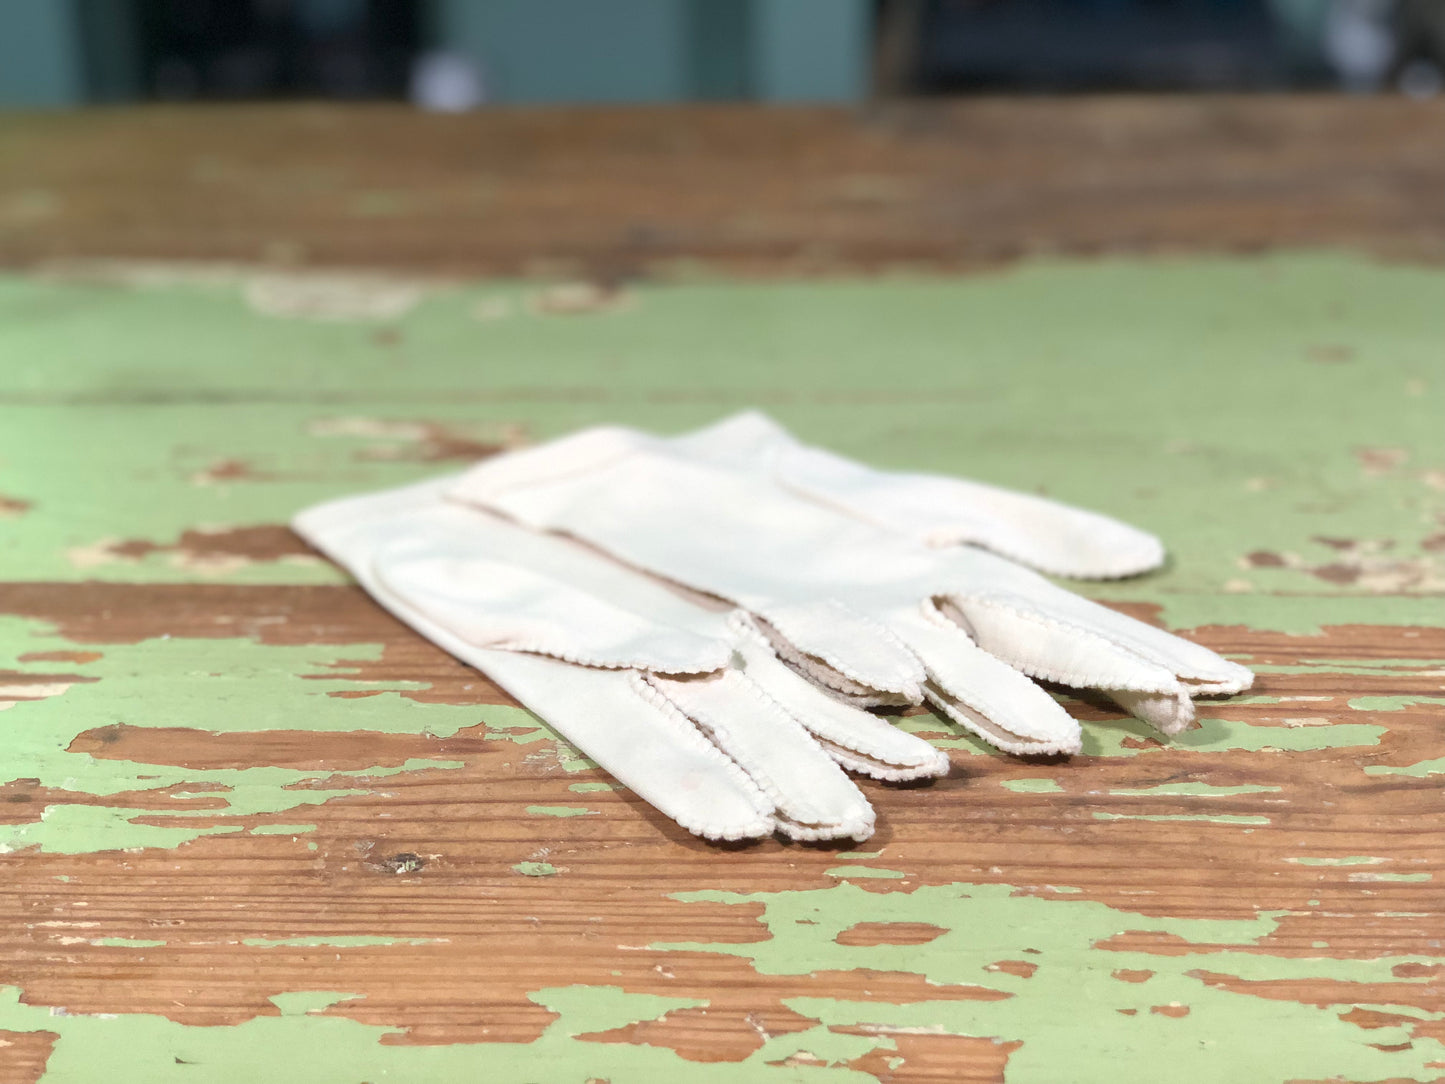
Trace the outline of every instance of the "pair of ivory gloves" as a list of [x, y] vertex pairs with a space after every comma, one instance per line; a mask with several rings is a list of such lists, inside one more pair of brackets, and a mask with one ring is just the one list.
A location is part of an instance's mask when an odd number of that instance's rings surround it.
[[1252, 684], [1251, 671], [1208, 650], [1070, 593], [1030, 569], [1060, 576], [1113, 579], [1157, 568], [1164, 556], [1157, 538], [1112, 519], [1033, 496], [945, 477], [881, 472], [797, 441], [772, 420], [751, 411], [682, 437], [664, 439], [621, 428], [599, 428], [485, 461], [464, 474], [312, 507], [293, 520], [296, 531], [351, 572], [377, 601], [428, 639], [486, 674], [646, 801], [695, 834], [728, 841], [781, 832], [797, 839], [868, 838], [875, 812], [846, 772], [897, 781], [944, 775], [949, 765], [944, 753], [866, 709], [928, 704], [991, 744], [1016, 755], [1078, 752], [1081, 728], [1033, 678], [1102, 693], [1167, 735], [1194, 720], [1193, 696], [1236, 693]]

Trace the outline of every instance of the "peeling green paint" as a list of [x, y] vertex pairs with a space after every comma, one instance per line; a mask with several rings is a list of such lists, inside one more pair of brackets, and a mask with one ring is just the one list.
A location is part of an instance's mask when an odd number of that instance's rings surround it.
[[[1208, 752], [1231, 750], [1257, 750], [1305, 751], [1377, 744], [1387, 728], [1373, 724], [1337, 724], [1307, 727], [1269, 726], [1202, 715], [1195, 727], [1166, 739], [1149, 725], [1137, 719], [1121, 718], [1089, 722], [1082, 725], [1082, 755], [1094, 757], [1130, 757], [1149, 754], [1162, 748]], [[971, 754], [998, 757], [1006, 755], [938, 716], [926, 713], [903, 718], [897, 725], [910, 733], [926, 734], [934, 745]], [[1207, 712], [1214, 705], [1200, 705]]]
[[1415, 705], [1445, 705], [1445, 697], [1414, 695], [1402, 695], [1398, 696], [1366, 696], [1353, 698], [1348, 701], [1348, 706], [1356, 710], [1385, 712], [1400, 711]]
[[0, 825], [0, 855], [33, 846], [50, 853], [74, 854], [102, 850], [157, 848], [175, 848], [203, 836], [243, 832], [245, 827], [238, 825], [194, 826], [160, 826], [137, 823], [136, 818], [157, 815], [153, 810], [74, 804], [46, 806], [37, 822]]
[[1172, 783], [1140, 788], [1129, 788], [1111, 789], [1108, 793], [1113, 796], [1170, 796], [1225, 797], [1243, 794], [1279, 792], [1284, 788], [1277, 786], [1251, 785], [1225, 786], [1218, 786], [1202, 783]]
[[[769, 1037], [749, 1061], [773, 1064], [790, 1062], [793, 1068], [801, 1063], [815, 1070], [824, 1067], [835, 1069], [849, 1061], [862, 1057], [881, 1046], [888, 1049], [888, 1042], [872, 1036], [854, 1035], [832, 1030], [825, 1025], [787, 1034]], [[861, 1080], [874, 1081], [876, 1077], [860, 1074]], [[837, 1072], [828, 1072], [828, 1079], [838, 1079]]]
[[[27, 847], [62, 853], [131, 848], [176, 847], [199, 837], [247, 830], [230, 819], [280, 813], [371, 790], [350, 784], [406, 773], [462, 768], [463, 761], [415, 758], [403, 764], [351, 770], [304, 770], [261, 765], [232, 769], [202, 769], [107, 759], [69, 751], [77, 736], [116, 725], [190, 728], [214, 734], [303, 728], [316, 731], [452, 734], [487, 717], [524, 714], [518, 709], [420, 705], [390, 691], [362, 699], [339, 699], [327, 693], [370, 686], [344, 679], [302, 678], [351, 661], [376, 658], [377, 645], [294, 647], [263, 645], [247, 639], [195, 640], [168, 638], [136, 644], [106, 644], [100, 658], [66, 665], [84, 679], [50, 698], [17, 702], [6, 713], [6, 755], [0, 767], [0, 783], [34, 779], [39, 787], [86, 796], [86, 801], [47, 804], [34, 821], [0, 825], [0, 852]], [[19, 656], [74, 646], [38, 622], [0, 616], [0, 665], [22, 672], [55, 664], [19, 662]], [[93, 799], [129, 792], [157, 792], [152, 807], [94, 805]], [[310, 825], [260, 826], [252, 831], [310, 831]]]
[[349, 1001], [361, 999], [364, 995], [331, 991], [295, 991], [274, 995], [268, 999], [277, 1007], [281, 1016], [288, 1017], [311, 1015], [321, 1013], [336, 1005]]
[[143, 948], [163, 947], [168, 943], [163, 940], [140, 939], [119, 937], [97, 938], [89, 942], [93, 945], [100, 947]]
[[[905, 1028], [1024, 1042], [1008, 1059], [1008, 1084], [1109, 1084], [1156, 1080], [1160, 1063], [1178, 1080], [1321, 1079], [1434, 1079], [1430, 1063], [1445, 1057], [1445, 1044], [1413, 1036], [1402, 1025], [1364, 1030], [1339, 1019], [1340, 1008], [1261, 998], [1208, 985], [1194, 973], [1205, 971], [1251, 979], [1332, 979], [1347, 982], [1428, 984], [1429, 978], [1401, 979], [1392, 969], [1416, 957], [1371, 959], [1281, 958], [1250, 950], [1275, 929], [1280, 914], [1265, 912], [1240, 920], [1164, 918], [1120, 912], [1097, 902], [1022, 895], [1009, 885], [926, 886], [906, 891], [869, 891], [846, 883], [829, 889], [744, 894], [708, 891], [677, 894], [679, 900], [764, 907], [759, 921], [772, 936], [747, 943], [657, 943], [654, 951], [710, 952], [746, 958], [761, 975], [794, 975], [860, 969], [917, 973], [943, 993], [951, 986], [981, 986], [1009, 996], [1001, 1000], [949, 998], [898, 1005], [823, 998], [787, 998], [787, 1006], [827, 1027], [864, 1026], [875, 1031], [880, 1047], [891, 1048], [890, 1029]], [[925, 945], [849, 946], [836, 941], [841, 932], [861, 922], [926, 922], [948, 930]], [[1156, 931], [1178, 937], [1166, 955], [1099, 947], [1126, 931]], [[988, 968], [994, 961], [1025, 958], [1037, 966], [1028, 978]], [[1127, 968], [1154, 972], [1147, 983], [1122, 982], [1113, 973]], [[1150, 1013], [1151, 1007], [1175, 1002], [1190, 1009], [1182, 1018]], [[1379, 1006], [1415, 1019], [1445, 1019], [1413, 1009]], [[1246, 1035], [1269, 1036], [1268, 1044], [1238, 1041]], [[1404, 1043], [1404, 1050], [1378, 1049]]]
[[[0, 423], [0, 493], [34, 503], [0, 544], [34, 578], [338, 582], [335, 570], [314, 561], [189, 563], [168, 552], [83, 566], [66, 552], [98, 553], [104, 537], [170, 542], [197, 524], [280, 524], [298, 507], [337, 493], [337, 478], [358, 492], [430, 474], [419, 417], [485, 442], [507, 423], [541, 437], [602, 420], [675, 431], [739, 406], [762, 405], [806, 437], [889, 466], [957, 473], [1070, 500], [1158, 531], [1175, 557], [1160, 575], [1085, 587], [1100, 598], [1161, 602], [1170, 627], [1233, 623], [1309, 635], [1332, 623], [1436, 624], [1440, 559], [1421, 545], [1445, 504], [1436, 473], [1445, 468], [1445, 383], [1432, 377], [1441, 329], [1439, 271], [1316, 252], [1253, 259], [1032, 262], [995, 276], [635, 284], [632, 306], [601, 319], [553, 319], [532, 313], [519, 283], [433, 288], [390, 324], [402, 346], [383, 349], [356, 323], [269, 319], [247, 307], [244, 276], [202, 288], [159, 281], [127, 288], [13, 276], [0, 277], [0, 356], [12, 358]], [[1394, 542], [1362, 582], [1331, 582], [1308, 571], [1340, 556], [1317, 538]], [[1180, 369], [1197, 372], [1186, 412], [1156, 409]], [[1308, 351], [1320, 342], [1346, 346], [1360, 355], [1344, 364], [1312, 363]], [[266, 483], [205, 476], [218, 459], [244, 463]], [[1299, 555], [1295, 565], [1240, 567], [1253, 552]], [[1382, 465], [1364, 470], [1356, 448], [1399, 449]], [[481, 302], [510, 315], [480, 322]], [[677, 343], [689, 343], [689, 365], [677, 365]], [[879, 399], [907, 409], [907, 427]], [[1326, 417], [1332, 440], [1316, 439]]]
[[1252, 725], [1242, 722], [1204, 717], [1198, 727], [1174, 736], [1169, 741], [1171, 748], [1186, 748], [1200, 751], [1251, 750], [1310, 751], [1358, 746], [1377, 745], [1387, 728], [1370, 724], [1340, 724], [1310, 727], [1279, 727]]
[[313, 824], [267, 824], [252, 828], [250, 834], [255, 835], [288, 835], [297, 836], [307, 834], [316, 830], [317, 826]]
[[1395, 882], [1418, 883], [1432, 881], [1433, 875], [1427, 872], [1408, 873], [1375, 872], [1350, 873], [1347, 879], [1354, 882]]
[[1223, 824], [1265, 825], [1271, 823], [1268, 817], [1253, 815], [1196, 814], [1181, 814], [1153, 815], [1106, 812], [1093, 812], [1093, 818], [1100, 820], [1124, 820], [1169, 822], [1173, 821], [1186, 822], [1205, 822]]
[[1006, 789], [1021, 793], [1061, 793], [1064, 789], [1056, 780], [1049, 778], [1023, 778], [1019, 779], [1002, 780], [1001, 785]]
[[1294, 857], [1286, 858], [1285, 861], [1296, 864], [1311, 866], [1344, 866], [1368, 864], [1379, 864], [1388, 860], [1384, 858], [1364, 856], [1347, 856], [1343, 857]]
[[1445, 774], [1445, 757], [1443, 757], [1403, 766], [1382, 765], [1374, 764], [1365, 766], [1363, 770], [1367, 775], [1401, 775], [1417, 777], [1439, 774]]
[[[1090, 756], [1131, 756], [1146, 755], [1161, 748], [1215, 752], [1230, 750], [1259, 751], [1265, 750], [1306, 751], [1377, 744], [1387, 728], [1372, 724], [1338, 724], [1309, 727], [1289, 727], [1256, 725], [1241, 721], [1202, 716], [1197, 726], [1166, 739], [1139, 720], [1111, 720], [1106, 724], [1090, 723], [1083, 726], [1083, 754]], [[1122, 744], [1130, 739], [1149, 739], [1151, 743], [1137, 748]]]
[[0, 1030], [58, 1034], [41, 1084], [89, 1084], [100, 1064], [111, 1079], [173, 1084], [203, 1080], [208, 1084], [251, 1084], [255, 1081], [292, 1079], [299, 1071], [316, 1084], [346, 1084], [382, 1080], [484, 1080], [507, 1084], [581, 1084], [590, 1078], [629, 1081], [680, 1079], [708, 1084], [734, 1084], [741, 1079], [872, 1081], [864, 1074], [815, 1076], [809, 1071], [772, 1069], [754, 1058], [743, 1065], [691, 1063], [666, 1048], [589, 1041], [579, 1037], [658, 1018], [673, 1010], [706, 1007], [706, 1000], [633, 993], [614, 987], [569, 987], [541, 989], [530, 995], [534, 1002], [558, 1015], [533, 1042], [412, 1045], [389, 1042], [398, 1029], [359, 1023], [341, 1014], [360, 995], [332, 992], [291, 992], [272, 996], [278, 1015], [262, 1015], [235, 1026], [193, 1027], [148, 1014], [108, 1015], [55, 1014], [46, 1008], [21, 1003], [18, 989], [0, 986]]
[[526, 813], [536, 815], [563, 818], [590, 815], [595, 815], [597, 811], [583, 807], [573, 806], [545, 806], [534, 805], [526, 807]]
[[334, 947], [341, 948], [382, 947], [398, 945], [419, 945], [448, 943], [446, 938], [404, 938], [355, 935], [351, 936], [330, 936], [275, 938], [256, 937], [243, 939], [241, 943], [249, 947], [270, 948], [299, 947]]
[[[1445, 382], [1438, 379], [1441, 273], [1322, 254], [1263, 259], [1042, 264], [963, 279], [637, 285], [635, 306], [604, 321], [537, 318], [515, 284], [430, 290], [393, 322], [400, 347], [382, 349], [355, 326], [257, 317], [234, 284], [116, 289], [0, 276], [0, 356], [16, 359], [0, 397], [0, 496], [31, 502], [0, 531], [0, 560], [38, 580], [295, 584], [344, 582], [335, 568], [297, 553], [272, 562], [161, 549], [133, 558], [112, 543], [132, 539], [170, 546], [196, 525], [277, 525], [309, 502], [438, 473], [421, 419], [482, 443], [521, 427], [537, 438], [605, 420], [675, 432], [741, 406], [762, 405], [806, 437], [884, 465], [953, 472], [1072, 500], [1157, 530], [1172, 548], [1169, 568], [1135, 581], [1082, 585], [1093, 598], [1159, 604], [1169, 627], [1223, 624], [1315, 635], [1331, 624], [1439, 625], [1441, 556], [1421, 544], [1445, 519]], [[1431, 1078], [1440, 1043], [1409, 1039], [1407, 1027], [1360, 1029], [1319, 1008], [1208, 988], [1189, 971], [1398, 984], [1389, 968], [1406, 960], [1283, 959], [1259, 950], [1276, 916], [1229, 923], [1151, 919], [1079, 899], [1077, 886], [959, 886], [893, 891], [899, 871], [839, 865], [828, 890], [711, 899], [763, 906], [769, 942], [691, 946], [699, 952], [745, 957], [766, 974], [868, 968], [917, 974], [942, 987], [974, 983], [1010, 996], [990, 1003], [941, 997], [899, 1006], [794, 997], [787, 1004], [818, 1022], [731, 1065], [690, 1062], [663, 1048], [585, 1041], [578, 1037], [706, 1002], [636, 996], [607, 986], [535, 993], [559, 1017], [534, 1044], [392, 1045], [389, 1030], [346, 1020], [346, 994], [279, 994], [281, 1014], [231, 1028], [187, 1028], [156, 1017], [79, 1018], [0, 998], [0, 1028], [60, 1034], [46, 1080], [87, 1082], [99, 1062], [125, 1080], [281, 1080], [300, 1067], [319, 1084], [381, 1079], [873, 1080], [841, 1064], [871, 1050], [894, 1051], [890, 1028], [1026, 1041], [1009, 1059], [1009, 1083], [1156, 1080], [1160, 1064], [1180, 1079]], [[314, 825], [252, 821], [372, 790], [378, 777], [458, 767], [440, 759], [345, 773], [258, 766], [219, 772], [100, 759], [66, 751], [77, 735], [118, 722], [235, 733], [285, 728], [445, 735], [484, 722], [486, 737], [569, 773], [596, 767], [521, 709], [418, 704], [399, 681], [361, 700], [326, 695], [378, 687], [327, 674], [379, 657], [378, 645], [293, 648], [237, 639], [100, 645], [104, 659], [63, 668], [100, 681], [7, 709], [5, 777], [38, 779], [51, 793], [41, 820], [0, 830], [2, 844], [68, 850], [179, 845], [207, 834], [303, 835]], [[1258, 695], [1202, 705], [1203, 724], [1168, 743], [1171, 754], [1279, 750], [1284, 754], [1380, 746], [1384, 725], [1271, 726], [1214, 718], [1236, 706], [1285, 702]], [[1333, 583], [1309, 572], [1336, 551], [1315, 539], [1390, 539], [1374, 583]], [[927, 921], [949, 931], [927, 946], [837, 946], [838, 932], [861, 921]], [[1084, 724], [1088, 757], [1154, 756], [1157, 734], [1131, 719]], [[1424, 676], [1442, 660], [1319, 658], [1259, 672]], [[39, 673], [13, 656], [74, 646], [39, 624], [0, 617], [0, 666]], [[1097, 948], [1130, 928], [1175, 933], [1198, 947], [1177, 957]], [[1160, 356], [1198, 372], [1188, 411], [1160, 411]], [[963, 755], [999, 755], [926, 714], [899, 723]], [[1273, 789], [1182, 783], [1114, 792], [1117, 797], [1221, 797]], [[1441, 696], [1357, 696], [1355, 711], [1396, 712]], [[1315, 341], [1359, 348], [1358, 360], [1324, 367], [1304, 358]], [[1032, 948], [1040, 969], [1028, 980], [986, 968]], [[1365, 774], [1445, 774], [1445, 758], [1404, 766], [1365, 764]], [[257, 939], [255, 947], [365, 947], [355, 939]], [[1403, 453], [1367, 472], [1354, 449], [1387, 445]], [[1016, 793], [1057, 794], [1056, 779], [1001, 780]], [[1243, 568], [1254, 551], [1299, 555], [1296, 564]], [[123, 807], [52, 801], [57, 790], [92, 801], [126, 793]], [[1143, 985], [1113, 980], [1116, 967], [1156, 971]], [[1304, 865], [1373, 865], [1358, 857], [1288, 859]], [[532, 860], [512, 869], [536, 877], [563, 871]], [[1177, 1020], [1148, 1010], [1175, 1001], [1191, 1011]], [[608, 782], [576, 782], [573, 794], [621, 789]], [[212, 470], [223, 460], [244, 464], [250, 479]], [[1378, 1006], [1411, 1019], [1438, 1019], [1404, 1006]], [[1372, 879], [1424, 881], [1429, 874], [1383, 873]], [[690, 343], [691, 364], [677, 366], [677, 342]], [[533, 806], [538, 817], [579, 806]], [[882, 850], [839, 855], [868, 862]]]
[[1445, 661], [1434, 659], [1406, 658], [1376, 658], [1368, 659], [1313, 657], [1302, 659], [1296, 664], [1257, 664], [1252, 667], [1257, 673], [1302, 674], [1326, 672], [1368, 676], [1400, 670], [1408, 672], [1428, 672], [1437, 667], [1445, 666]]
[[511, 741], [523, 746], [541, 743], [537, 751], [529, 754], [529, 759], [534, 758], [554, 764], [569, 773], [597, 769], [598, 765], [583, 755], [541, 720], [522, 709], [504, 708], [499, 710], [488, 708], [489, 717], [505, 719], [501, 726], [489, 726], [484, 735], [490, 739]]

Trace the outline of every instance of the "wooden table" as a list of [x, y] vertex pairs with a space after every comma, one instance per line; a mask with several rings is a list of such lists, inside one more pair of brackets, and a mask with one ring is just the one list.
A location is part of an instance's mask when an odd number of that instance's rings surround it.
[[[0, 119], [0, 420], [0, 1081], [762, 1081], [1256, 1082], [1445, 1080], [1445, 799], [1445, 272], [1445, 111], [1391, 100], [1114, 100], [814, 111], [521, 112], [429, 119], [386, 108], [147, 110]], [[1082, 757], [1026, 760], [997, 755], [926, 713], [900, 721], [951, 751], [953, 774], [927, 787], [864, 786], [880, 815], [868, 844], [714, 846], [689, 838], [487, 683], [395, 622], [285, 529], [288, 515], [312, 501], [436, 474], [497, 450], [605, 420], [671, 431], [760, 405], [807, 438], [879, 464], [965, 474], [1098, 508], [1160, 532], [1173, 555], [1162, 573], [1082, 590], [1251, 665], [1260, 676], [1251, 694], [1202, 705], [1200, 726], [1169, 743], [1097, 702], [1066, 699], [1088, 734]]]

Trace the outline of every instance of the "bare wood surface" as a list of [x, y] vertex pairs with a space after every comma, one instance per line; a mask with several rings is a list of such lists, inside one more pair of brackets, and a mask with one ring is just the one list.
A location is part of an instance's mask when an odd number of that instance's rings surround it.
[[[631, 795], [588, 795], [592, 815], [558, 820], [544, 838], [526, 808], [576, 804], [570, 785], [606, 775], [559, 772], [554, 758], [526, 756], [476, 726], [450, 737], [272, 731], [221, 735], [120, 724], [79, 734], [71, 749], [105, 760], [211, 768], [260, 763], [334, 771], [398, 765], [417, 757], [466, 760], [462, 771], [412, 772], [366, 794], [331, 800], [304, 815], [316, 828], [304, 835], [196, 841], [179, 864], [173, 851], [25, 856], [0, 891], [5, 976], [35, 1004], [65, 1006], [68, 1013], [144, 1012], [193, 1026], [235, 1025], [270, 1011], [269, 995], [323, 985], [366, 995], [348, 1017], [397, 1029], [407, 1043], [532, 1042], [553, 1017], [526, 997], [541, 986], [612, 986], [708, 1002], [707, 1013], [674, 1012], [593, 1040], [665, 1046], [696, 1062], [743, 1060], [770, 1034], [816, 1025], [785, 1002], [809, 995], [882, 1004], [1011, 998], [986, 981], [999, 971], [1031, 979], [1038, 967], [1062, 966], [1042, 954], [985, 961], [974, 982], [930, 988], [917, 974], [885, 968], [764, 976], [736, 957], [631, 947], [670, 942], [745, 944], [763, 938], [759, 907], [676, 902], [673, 893], [822, 891], [837, 883], [840, 845], [720, 848], [697, 841]], [[1149, 911], [1178, 920], [1250, 923], [1263, 911], [1282, 916], [1247, 952], [1307, 961], [1325, 944], [1336, 959], [1439, 956], [1438, 780], [1397, 776], [1364, 788], [1362, 766], [1407, 766], [1439, 752], [1437, 711], [1424, 705], [1399, 712], [1384, 740], [1367, 750], [1172, 752], [1154, 739], [1131, 739], [1150, 754], [1133, 760], [964, 758], [950, 778], [928, 787], [865, 787], [887, 811], [887, 825], [865, 847], [905, 874], [882, 888], [905, 893], [960, 884], [1007, 885], [1021, 895], [1057, 899], [1056, 885], [1121, 912], [1120, 929], [1094, 946], [1126, 961], [1199, 952], [1174, 932], [1131, 927], [1127, 916], [1145, 897]], [[444, 704], [509, 703], [504, 695], [385, 615], [355, 589], [34, 584], [0, 587], [0, 612], [53, 623], [81, 650], [159, 635], [204, 639], [249, 631], [267, 643], [382, 643], [384, 664], [357, 664], [377, 687], [416, 682], [403, 696]], [[1445, 631], [1338, 627], [1317, 638], [1198, 628], [1192, 638], [1265, 667], [1299, 666], [1317, 658], [1445, 657]], [[1444, 1037], [1445, 987], [1409, 981], [1248, 980], [1209, 967], [1207, 949], [1198, 970], [1205, 985], [1291, 1002], [1405, 1006], [1428, 1016], [1407, 1021], [1417, 1037]], [[1268, 698], [1308, 696], [1314, 727], [1355, 722], [1347, 701], [1366, 694], [1430, 695], [1439, 679], [1390, 671], [1363, 677], [1314, 668], [1308, 674], [1266, 674], [1257, 692]], [[989, 1041], [918, 1035], [904, 1045], [907, 1069], [890, 1080], [997, 1080], [1008, 1053]], [[838, 945], [913, 945], [965, 931], [861, 919], [833, 935]], [[1167, 790], [1182, 781], [1243, 792], [1216, 799], [1195, 820]], [[19, 783], [0, 791], [4, 820], [22, 820], [49, 797]], [[1277, 703], [1206, 709], [1259, 725], [1284, 725]], [[1360, 878], [1371, 867], [1327, 865], [1364, 851], [1410, 879]], [[1162, 794], [1130, 803], [1127, 830], [1113, 819], [1121, 790], [1153, 787]], [[394, 944], [332, 952], [326, 939], [380, 934]], [[1077, 702], [1070, 709], [1091, 727], [1108, 727], [1118, 713]], [[559, 874], [530, 878], [512, 868], [539, 851]], [[107, 798], [108, 803], [172, 806], [174, 792]], [[103, 944], [106, 938], [184, 938], [144, 950]], [[1046, 777], [1055, 784], [1047, 792], [1011, 791], [1008, 782]], [[1396, 965], [1404, 980], [1439, 965]], [[57, 951], [55, 930], [82, 933]], [[1242, 833], [1239, 824], [1271, 824], [1267, 833]], [[1305, 851], [1325, 865], [1290, 862]], [[311, 937], [318, 946], [276, 944]]]
[[[162, 109], [0, 119], [0, 259], [22, 272], [0, 282], [0, 1084], [185, 1080], [808, 1081], [1319, 1081], [1445, 1080], [1445, 979], [1440, 716], [1445, 699], [1445, 451], [1439, 272], [1348, 257], [1213, 258], [1279, 246], [1338, 246], [1419, 262], [1445, 251], [1445, 153], [1438, 107], [1399, 102], [1265, 99], [990, 102], [838, 112], [717, 109], [500, 113], [441, 119], [385, 108]], [[710, 846], [689, 836], [584, 760], [496, 688], [387, 616], [285, 529], [302, 503], [438, 472], [582, 424], [615, 420], [674, 430], [758, 402], [815, 439], [880, 462], [953, 471], [1090, 502], [1158, 528], [1171, 545], [1171, 567], [1137, 584], [1093, 585], [1109, 603], [1257, 668], [1251, 696], [1201, 704], [1200, 725], [1170, 744], [1091, 697], [1065, 697], [1090, 743], [1075, 759], [998, 757], [926, 713], [901, 720], [950, 751], [953, 773], [929, 786], [864, 785], [881, 825], [867, 844]], [[906, 266], [978, 271], [1029, 255], [1166, 254], [1180, 259], [1016, 268], [1007, 275], [797, 283], [814, 273]], [[475, 273], [569, 275], [601, 280], [593, 287], [416, 280]], [[775, 275], [776, 282], [690, 282], [695, 267]], [[272, 273], [339, 266], [383, 270], [375, 279]], [[228, 271], [187, 263], [162, 274], [145, 260], [237, 261]]]
[[398, 107], [306, 106], [154, 109], [0, 116], [0, 260], [12, 266], [94, 257], [382, 267], [436, 273], [571, 274], [606, 280], [706, 266], [782, 274], [896, 266], [981, 267], [1030, 255], [1203, 251], [1237, 253], [1279, 246], [1352, 246], [1404, 258], [1436, 260], [1445, 250], [1445, 105], [1382, 99], [1253, 96], [1208, 98], [1118, 98], [881, 105], [858, 111], [730, 107], [485, 111], [462, 117], [427, 116]]

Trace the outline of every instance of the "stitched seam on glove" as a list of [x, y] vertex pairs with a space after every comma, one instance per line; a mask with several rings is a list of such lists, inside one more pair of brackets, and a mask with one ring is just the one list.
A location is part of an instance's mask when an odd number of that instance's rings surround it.
[[[935, 695], [948, 695], [992, 721], [997, 716], [1009, 717], [1013, 713], [1003, 710], [1001, 706], [979, 695], [976, 689], [961, 690], [951, 689], [943, 690], [941, 686], [936, 686], [930, 674], [929, 686], [936, 690]], [[966, 638], [967, 634], [956, 623], [940, 612], [932, 602], [928, 601], [919, 609], [922, 619], [940, 628]], [[1000, 660], [1000, 665], [1010, 665]], [[1000, 730], [1006, 729], [998, 724]]]
[[[747, 607], [778, 631], [791, 648], [802, 656], [818, 658], [838, 673], [864, 688], [910, 696], [912, 691], [918, 687], [922, 671], [921, 664], [915, 673], [898, 668], [888, 680], [890, 684], [881, 688], [875, 680], [831, 654], [809, 652], [798, 645], [795, 635], [806, 631], [787, 619], [785, 607], [768, 604]], [[843, 618], [863, 626], [881, 642], [887, 644], [903, 655], [913, 658], [913, 652], [887, 627], [874, 619], [834, 599], [820, 599], [816, 605], [832, 608]]]
[[[1021, 619], [1063, 630], [1074, 636], [1087, 639], [1113, 649], [1129, 653], [1142, 661], [1169, 671], [1177, 680], [1187, 680], [1190, 675], [1179, 673], [1173, 661], [1124, 629], [1111, 630], [1106, 635], [1063, 618], [1041, 612], [1036, 608], [1023, 603], [1015, 596], [995, 592], [973, 593], [957, 589], [940, 593], [967, 599], [969, 603], [1007, 610]], [[1096, 679], [1086, 678], [1077, 681], [1036, 674], [1083, 687], [1107, 687], [1098, 685]], [[1139, 691], [1169, 691], [1164, 686], [1106, 686]], [[1247, 669], [1221, 659], [1232, 670], [1236, 669], [1247, 675], [1252, 683], [1253, 676]], [[1155, 629], [1163, 635], [1174, 635]]]
[[[714, 743], [704, 731], [660, 690], [652, 685], [647, 674], [633, 669], [629, 673], [630, 683], [638, 695], [658, 712], [674, 729], [677, 736], [705, 756], [721, 765], [734, 780], [772, 804], [773, 809], [764, 809], [761, 802], [758, 807], [759, 816], [765, 821], [772, 820], [776, 812], [776, 796], [766, 792], [742, 766]], [[689, 824], [679, 820], [679, 824], [689, 831], [710, 838], [743, 838], [739, 836], [725, 836], [712, 825], [701, 823]]]
[[1083, 627], [1028, 609], [1006, 603], [1000, 599], [961, 595], [955, 592], [952, 597], [966, 598], [970, 605], [1005, 611], [1017, 619], [1046, 628], [1064, 632], [1074, 639], [1097, 645], [1112, 654], [1122, 653], [1153, 669], [1162, 670], [1167, 676], [1152, 682], [1141, 680], [1119, 685], [1116, 678], [1078, 670], [1052, 669], [1034, 664], [1022, 659], [1002, 658], [1006, 664], [1032, 677], [1056, 682], [1076, 688], [1167, 693], [1177, 691], [1179, 683], [1171, 668], [1159, 659], [1151, 659], [1116, 641]]

